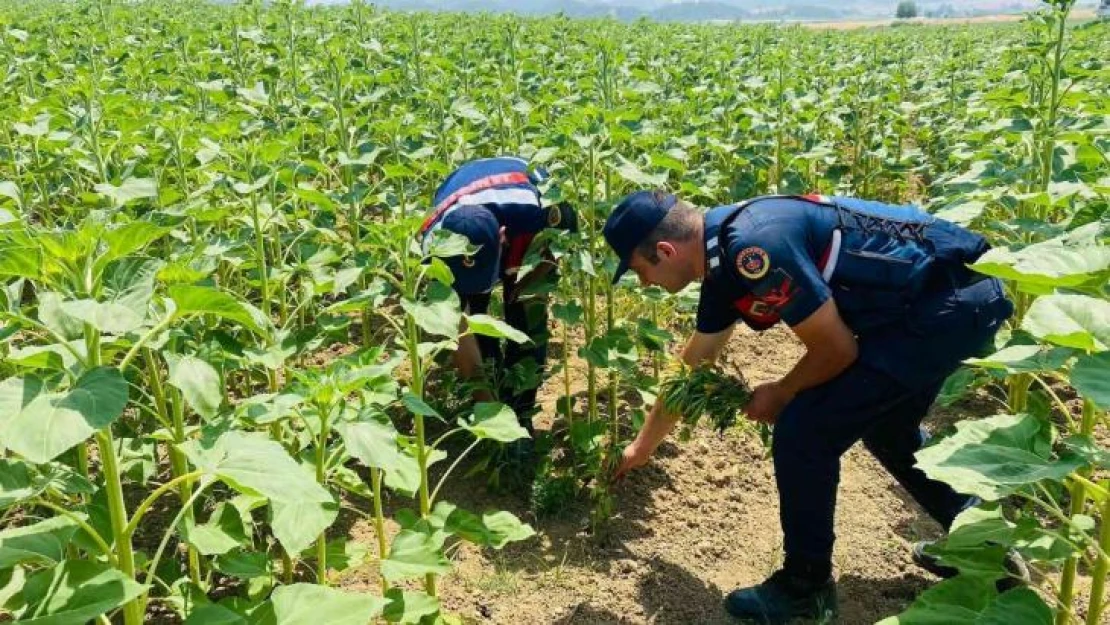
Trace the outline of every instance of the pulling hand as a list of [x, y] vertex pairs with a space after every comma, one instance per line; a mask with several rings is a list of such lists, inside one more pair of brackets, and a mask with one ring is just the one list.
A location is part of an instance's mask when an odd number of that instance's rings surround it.
[[749, 419], [766, 424], [774, 424], [778, 416], [785, 407], [793, 398], [794, 394], [777, 382], [763, 384], [755, 388], [748, 404], [744, 410]]

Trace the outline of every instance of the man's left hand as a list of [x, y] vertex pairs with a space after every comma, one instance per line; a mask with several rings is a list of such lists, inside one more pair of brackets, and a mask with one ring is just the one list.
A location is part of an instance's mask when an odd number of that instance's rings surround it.
[[794, 393], [785, 388], [777, 381], [760, 385], [755, 388], [747, 406], [745, 412], [748, 418], [761, 423], [774, 424], [778, 416], [785, 407], [794, 397]]

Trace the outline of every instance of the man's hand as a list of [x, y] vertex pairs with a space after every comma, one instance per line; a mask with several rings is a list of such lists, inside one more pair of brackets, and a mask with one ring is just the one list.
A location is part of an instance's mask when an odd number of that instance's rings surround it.
[[779, 382], [773, 382], [760, 385], [755, 388], [747, 406], [745, 412], [748, 418], [761, 423], [774, 424], [778, 416], [788, 403], [794, 398], [794, 394]]
[[617, 469], [614, 475], [614, 481], [620, 481], [632, 470], [642, 466], [647, 463], [651, 455], [651, 450], [645, 450], [642, 446], [637, 445], [637, 441], [633, 441], [623, 452], [620, 464]]

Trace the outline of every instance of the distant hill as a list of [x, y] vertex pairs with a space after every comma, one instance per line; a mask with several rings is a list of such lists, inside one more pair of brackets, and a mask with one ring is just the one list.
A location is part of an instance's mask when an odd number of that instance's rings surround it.
[[[818, 0], [427, 0], [370, 0], [376, 5], [397, 10], [410, 10], [512, 13], [524, 15], [564, 14], [571, 17], [611, 17], [623, 20], [646, 18], [664, 21], [755, 20], [826, 20], [893, 17], [898, 0], [840, 0], [834, 3], [825, 3]], [[917, 0], [919, 13], [941, 17], [955, 17], [988, 14], [1022, 12], [1039, 6], [1037, 0]], [[348, 0], [308, 0], [309, 4], [343, 4]], [[1079, 5], [1093, 5], [1093, 0], [1080, 0]]]

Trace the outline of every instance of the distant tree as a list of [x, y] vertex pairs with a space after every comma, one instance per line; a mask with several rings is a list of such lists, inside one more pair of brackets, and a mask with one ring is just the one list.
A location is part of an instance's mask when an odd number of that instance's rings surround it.
[[901, 19], [915, 18], [918, 15], [916, 3], [912, 1], [906, 0], [898, 4], [896, 12], [896, 18]]

